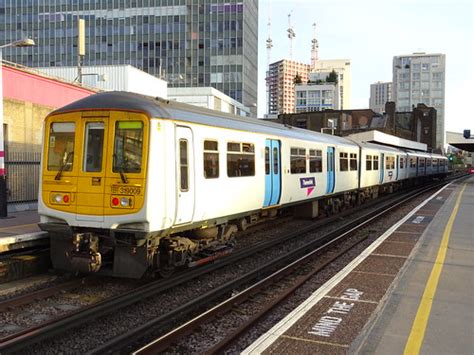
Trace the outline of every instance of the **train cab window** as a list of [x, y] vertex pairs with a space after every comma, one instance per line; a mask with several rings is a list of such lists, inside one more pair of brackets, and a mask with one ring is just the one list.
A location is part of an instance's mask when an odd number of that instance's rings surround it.
[[387, 170], [394, 169], [395, 169], [395, 157], [391, 156], [387, 156], [386, 158], [386, 162], [385, 167]]
[[373, 170], [379, 170], [379, 157], [378, 155], [374, 155], [373, 158]]
[[218, 142], [214, 141], [206, 140], [204, 143], [204, 176], [206, 179], [217, 178], [219, 177], [219, 159], [218, 146]]
[[348, 171], [349, 169], [348, 153], [341, 152], [340, 155], [340, 171]]
[[50, 127], [49, 135], [48, 154], [48, 160], [47, 169], [50, 171], [71, 171], [73, 167], [75, 136], [75, 122], [53, 122]]
[[366, 155], [366, 171], [371, 171], [372, 169], [373, 156], [371, 155]]
[[350, 169], [351, 171], [355, 171], [358, 170], [357, 167], [358, 166], [357, 161], [357, 154], [355, 153], [350, 153]]
[[189, 187], [189, 180], [188, 157], [188, 141], [184, 139], [180, 139], [179, 144], [179, 150], [180, 172], [180, 190], [183, 191], [188, 191]]
[[102, 171], [103, 146], [104, 138], [104, 122], [87, 122], [85, 129], [85, 147], [83, 165], [83, 172], [98, 172]]
[[320, 150], [310, 149], [309, 152], [309, 159], [310, 173], [313, 173], [322, 172], [322, 151]]
[[122, 173], [141, 173], [143, 142], [143, 122], [139, 121], [117, 121], [115, 128], [115, 140], [113, 158], [113, 172]]
[[412, 157], [410, 159], [410, 168], [416, 168], [416, 158]]
[[227, 145], [227, 173], [228, 177], [234, 177], [255, 176], [255, 151], [254, 144], [250, 143], [240, 143], [229, 142]]
[[306, 149], [304, 148], [291, 148], [290, 153], [290, 157], [291, 173], [294, 174], [299, 174], [306, 173]]
[[399, 163], [399, 167], [400, 169], [404, 169], [405, 167], [405, 161], [403, 157], [400, 157]]

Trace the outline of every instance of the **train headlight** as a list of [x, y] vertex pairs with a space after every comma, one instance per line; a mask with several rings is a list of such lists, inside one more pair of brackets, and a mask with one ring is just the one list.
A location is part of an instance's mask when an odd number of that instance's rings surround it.
[[55, 194], [53, 198], [54, 200], [54, 202], [59, 203], [61, 203], [63, 199], [63, 198], [61, 194]]
[[120, 200], [120, 205], [123, 207], [127, 207], [129, 204], [129, 199], [124, 197], [123, 196]]

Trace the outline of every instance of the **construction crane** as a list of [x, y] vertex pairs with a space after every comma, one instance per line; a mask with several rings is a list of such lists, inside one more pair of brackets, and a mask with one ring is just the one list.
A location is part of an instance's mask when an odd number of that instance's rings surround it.
[[268, 68], [271, 62], [271, 50], [273, 46], [273, 42], [271, 38], [271, 19], [269, 15], [269, 17], [267, 26], [268, 30], [268, 37], [266, 41], [267, 55], [267, 66]]
[[289, 52], [290, 60], [292, 60], [293, 52], [293, 40], [296, 36], [295, 32], [291, 24], [291, 14], [293, 10], [288, 14], [288, 26], [289, 26], [287, 30], [289, 41], [290, 39], [290, 43]]
[[316, 37], [316, 23], [313, 23], [313, 37], [311, 43], [312, 43], [311, 48], [311, 68], [313, 71], [316, 67], [316, 64], [319, 58], [318, 55], [319, 46], [318, 41]]

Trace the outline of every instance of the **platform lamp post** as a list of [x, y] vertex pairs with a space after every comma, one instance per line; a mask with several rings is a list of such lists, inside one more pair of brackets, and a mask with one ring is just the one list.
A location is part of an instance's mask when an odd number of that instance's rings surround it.
[[3, 127], [4, 123], [3, 114], [3, 89], [2, 66], [2, 49], [9, 47], [25, 47], [34, 46], [35, 44], [34, 40], [26, 38], [24, 39], [18, 40], [4, 45], [0, 45], [0, 218], [7, 218], [7, 197], [6, 180], [5, 161], [4, 140], [4, 136]]

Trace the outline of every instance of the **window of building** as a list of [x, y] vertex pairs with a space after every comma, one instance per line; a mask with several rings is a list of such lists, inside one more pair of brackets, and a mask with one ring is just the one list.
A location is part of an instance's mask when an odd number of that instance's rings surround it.
[[304, 148], [291, 148], [290, 153], [290, 157], [291, 173], [293, 174], [297, 174], [306, 173], [306, 149]]
[[255, 155], [254, 144], [248, 143], [241, 143], [229, 142], [227, 145], [227, 173], [229, 177], [234, 177], [255, 176]]
[[371, 171], [372, 169], [373, 156], [371, 155], [367, 155], [366, 158], [366, 171]]
[[340, 171], [348, 171], [349, 165], [348, 153], [340, 152]]
[[391, 169], [395, 169], [395, 157], [391, 156], [387, 156], [386, 159], [386, 168], [387, 170]]
[[313, 173], [322, 172], [322, 151], [320, 150], [310, 149], [309, 152], [309, 157], [310, 173]]
[[204, 176], [206, 179], [217, 178], [219, 177], [219, 163], [218, 142], [216, 141], [205, 140], [204, 143]]
[[373, 170], [379, 170], [379, 157], [378, 155], [374, 155], [373, 158]]
[[350, 169], [351, 171], [355, 171], [358, 170], [357, 158], [357, 154], [355, 153], [350, 153]]

